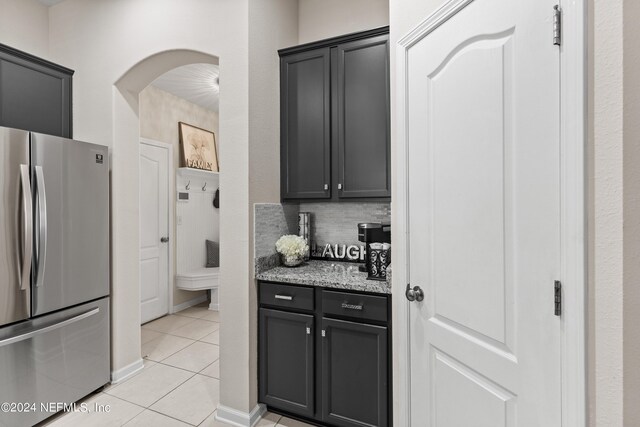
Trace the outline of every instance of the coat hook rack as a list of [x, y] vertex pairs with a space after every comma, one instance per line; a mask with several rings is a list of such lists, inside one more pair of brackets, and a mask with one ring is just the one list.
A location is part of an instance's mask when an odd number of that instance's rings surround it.
[[189, 190], [190, 188], [190, 179], [189, 181], [185, 188], [187, 189], [185, 190]]
[[203, 188], [202, 186], [202, 191], [206, 191], [206, 188], [207, 184], [205, 181]]

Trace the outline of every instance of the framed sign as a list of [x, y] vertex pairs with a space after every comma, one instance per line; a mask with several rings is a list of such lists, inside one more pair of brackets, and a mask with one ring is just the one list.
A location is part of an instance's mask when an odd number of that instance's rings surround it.
[[179, 121], [179, 139], [181, 150], [181, 166], [215, 172], [219, 171], [217, 152], [214, 133]]

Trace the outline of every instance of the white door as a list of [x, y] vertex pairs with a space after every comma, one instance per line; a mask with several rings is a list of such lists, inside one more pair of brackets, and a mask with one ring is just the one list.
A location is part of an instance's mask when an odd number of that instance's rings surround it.
[[424, 291], [424, 301], [409, 303], [411, 420], [413, 427], [487, 427], [510, 426], [552, 427], [561, 425], [561, 321], [554, 313], [554, 280], [559, 279], [560, 239], [559, 49], [552, 41], [553, 0], [473, 0], [407, 50], [408, 179], [409, 193], [409, 281]]
[[141, 323], [145, 323], [168, 313], [169, 259], [169, 247], [168, 243], [169, 227], [169, 146], [150, 144], [142, 142], [140, 146], [140, 280]]

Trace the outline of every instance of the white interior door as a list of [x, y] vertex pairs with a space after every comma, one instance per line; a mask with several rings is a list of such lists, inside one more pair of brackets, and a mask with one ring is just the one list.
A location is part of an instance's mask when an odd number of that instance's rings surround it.
[[169, 241], [169, 146], [150, 144], [142, 142], [140, 146], [140, 282], [141, 322], [144, 323], [167, 314], [169, 306]]
[[560, 279], [560, 177], [559, 48], [552, 43], [553, 0], [473, 0], [407, 50], [407, 126], [409, 207], [409, 281], [424, 290], [424, 301], [409, 304], [411, 425], [440, 427], [561, 426], [561, 321], [554, 313], [554, 280]]

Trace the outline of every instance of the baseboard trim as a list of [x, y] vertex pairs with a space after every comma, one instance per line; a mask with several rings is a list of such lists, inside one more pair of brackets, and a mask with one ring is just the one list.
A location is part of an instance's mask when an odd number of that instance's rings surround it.
[[192, 299], [178, 305], [174, 305], [172, 309], [172, 314], [183, 310], [201, 303], [207, 301], [208, 297], [206, 293], [204, 294]]
[[115, 371], [111, 371], [111, 383], [114, 384], [120, 383], [134, 375], [144, 368], [144, 363], [141, 357], [140, 359], [126, 366]]
[[240, 427], [254, 427], [266, 412], [266, 405], [262, 404], [257, 404], [250, 413], [241, 411], [222, 405], [218, 405], [215, 416], [215, 420], [235, 426]]
[[215, 303], [216, 304], [210, 303], [208, 309], [214, 311], [219, 311], [219, 304]]

